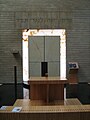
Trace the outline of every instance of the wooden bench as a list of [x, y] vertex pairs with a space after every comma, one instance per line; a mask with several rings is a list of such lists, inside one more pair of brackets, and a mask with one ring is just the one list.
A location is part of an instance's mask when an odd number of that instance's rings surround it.
[[41, 119], [46, 120], [90, 120], [90, 105], [53, 105], [51, 106], [22, 106], [22, 110], [19, 113], [13, 112], [12, 111], [15, 106], [10, 106], [5, 109], [7, 110], [0, 110], [0, 120], [43, 120]]

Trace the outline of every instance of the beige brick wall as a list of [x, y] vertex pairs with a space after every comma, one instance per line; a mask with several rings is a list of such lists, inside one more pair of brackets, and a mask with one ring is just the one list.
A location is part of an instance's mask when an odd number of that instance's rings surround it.
[[[13, 68], [16, 64], [17, 68], [17, 72], [18, 82], [22, 82], [22, 29], [28, 28], [32, 29], [36, 28], [40, 29], [44, 28], [59, 29], [63, 28], [66, 29], [67, 39], [67, 63], [70, 61], [75, 61], [79, 63], [80, 67], [79, 74], [78, 74], [80, 83], [81, 82], [86, 82], [84, 81], [90, 82], [90, 77], [89, 73], [90, 69], [90, 0], [62, 0], [64, 1], [56, 0], [43, 0], [45, 1], [39, 0], [0, 0], [0, 83], [14, 82], [14, 75]], [[20, 54], [16, 56], [15, 57], [12, 53], [13, 48], [14, 49], [18, 50]]]

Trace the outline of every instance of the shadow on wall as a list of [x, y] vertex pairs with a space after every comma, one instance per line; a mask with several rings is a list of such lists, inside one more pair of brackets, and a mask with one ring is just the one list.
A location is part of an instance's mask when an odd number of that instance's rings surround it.
[[[15, 85], [13, 84], [4, 84], [0, 86], [0, 106], [5, 106], [3, 105], [8, 106], [13, 105], [16, 99], [15, 98]], [[21, 84], [17, 84], [17, 99], [22, 99], [23, 97], [23, 85]]]
[[90, 104], [90, 85], [87, 83], [81, 83], [77, 84], [67, 84], [66, 89], [67, 93], [66, 91], [66, 97], [69, 98], [78, 98], [82, 104]]

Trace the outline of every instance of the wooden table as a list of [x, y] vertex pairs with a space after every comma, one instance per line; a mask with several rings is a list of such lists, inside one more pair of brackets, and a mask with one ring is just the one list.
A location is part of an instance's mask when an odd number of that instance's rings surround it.
[[29, 81], [28, 81], [30, 85], [30, 99], [33, 100], [43, 100], [47, 103], [57, 100], [64, 100], [64, 84], [67, 83], [67, 79], [66, 78], [54, 77], [31, 77]]

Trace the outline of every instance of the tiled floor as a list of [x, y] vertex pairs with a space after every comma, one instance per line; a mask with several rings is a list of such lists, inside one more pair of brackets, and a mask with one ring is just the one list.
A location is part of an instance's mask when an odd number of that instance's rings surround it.
[[[4, 105], [8, 106], [6, 105], [13, 105], [17, 98], [18, 99], [29, 98], [29, 89], [28, 89], [29, 87], [22, 84], [18, 84], [17, 87], [17, 93], [15, 93], [15, 85], [13, 84], [2, 84], [4, 85], [0, 85], [0, 106]], [[90, 104], [90, 84], [84, 83], [81, 83], [77, 84], [68, 84], [64, 87], [66, 87], [66, 98], [78, 98], [82, 104]]]

